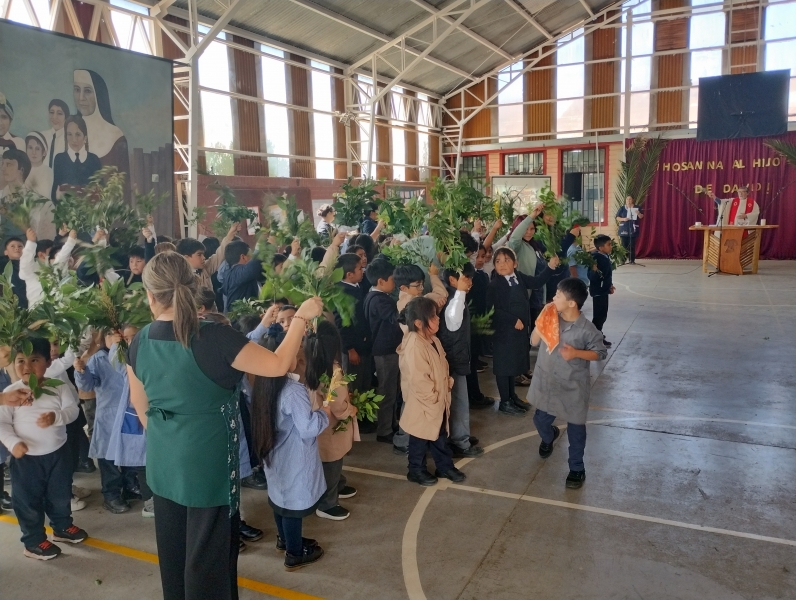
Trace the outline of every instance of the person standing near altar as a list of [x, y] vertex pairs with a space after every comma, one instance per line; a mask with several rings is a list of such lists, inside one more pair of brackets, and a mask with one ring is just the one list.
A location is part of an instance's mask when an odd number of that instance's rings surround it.
[[736, 196], [726, 199], [721, 199], [716, 197], [712, 190], [707, 190], [707, 195], [716, 205], [718, 210], [717, 217], [717, 226], [724, 226], [747, 225], [756, 225], [758, 221], [760, 209], [758, 204], [749, 195], [749, 189], [747, 184], [739, 187]]
[[635, 265], [635, 259], [640, 220], [644, 215], [640, 208], [636, 207], [632, 196], [627, 196], [624, 205], [617, 210], [616, 218], [618, 225], [618, 231], [622, 246], [628, 250], [628, 262]]

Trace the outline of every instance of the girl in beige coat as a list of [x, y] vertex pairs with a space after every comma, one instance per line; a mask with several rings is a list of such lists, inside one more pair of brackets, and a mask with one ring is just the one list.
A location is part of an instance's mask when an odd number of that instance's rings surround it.
[[[415, 297], [406, 305], [403, 315], [408, 330], [398, 350], [404, 408], [400, 421], [401, 429], [409, 434], [408, 461], [408, 480], [424, 486], [435, 485], [438, 477], [444, 477], [458, 483], [465, 479], [465, 475], [453, 466], [452, 453], [446, 442], [451, 399], [450, 390], [454, 381], [449, 375], [448, 366], [442, 346], [435, 334], [439, 328], [439, 319], [436, 302], [426, 297]], [[426, 469], [426, 451], [431, 452], [436, 468], [435, 477]]]
[[[323, 409], [329, 417], [329, 425], [317, 436], [318, 446], [327, 488], [316, 509], [316, 516], [337, 521], [346, 519], [350, 514], [348, 510], [339, 505], [339, 498], [349, 498], [355, 496], [358, 490], [348, 485], [345, 477], [342, 473], [343, 458], [351, 449], [354, 441], [360, 441], [357, 417], [357, 408], [350, 402], [348, 386], [342, 379], [343, 375], [340, 365], [341, 340], [338, 332], [332, 321], [320, 321], [316, 332], [306, 335], [303, 347], [306, 358], [305, 384], [312, 392], [313, 409]], [[320, 380], [323, 375], [327, 375], [332, 386], [332, 395]]]

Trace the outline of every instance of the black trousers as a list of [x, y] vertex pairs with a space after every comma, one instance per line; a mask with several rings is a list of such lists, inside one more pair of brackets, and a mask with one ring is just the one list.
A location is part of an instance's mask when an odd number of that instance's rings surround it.
[[607, 319], [609, 304], [609, 294], [602, 295], [593, 297], [593, 317], [592, 322], [597, 329], [602, 332], [603, 326]]
[[71, 514], [72, 483], [71, 454], [69, 449], [65, 443], [61, 448], [49, 454], [38, 456], [26, 455], [21, 458], [11, 458], [10, 469], [13, 481], [13, 490], [12, 505], [22, 532], [21, 542], [28, 548], [35, 547], [47, 539], [44, 526], [45, 514], [49, 517], [50, 524], [55, 531], [64, 531], [73, 525]]
[[516, 395], [515, 388], [515, 376], [495, 376], [496, 382], [500, 397], [500, 401], [510, 403], [512, 402], [512, 398]]
[[111, 461], [104, 459], [97, 459], [100, 472], [102, 488], [102, 495], [107, 502], [121, 497], [125, 490], [130, 490], [135, 487], [137, 470], [136, 468], [128, 467], [118, 467]]
[[408, 470], [411, 472], [422, 472], [427, 470], [426, 454], [429, 450], [433, 459], [437, 470], [445, 472], [455, 467], [454, 466], [452, 459], [452, 452], [447, 443], [447, 434], [445, 430], [445, 423], [443, 422], [439, 436], [435, 441], [423, 439], [410, 435], [408, 449]]
[[254, 468], [260, 465], [260, 461], [254, 450], [252, 429], [251, 424], [251, 416], [248, 403], [245, 398], [243, 393], [240, 393], [239, 408], [248, 447], [250, 463], [251, 467]]
[[79, 463], [88, 461], [89, 440], [86, 435], [84, 428], [87, 422], [82, 406], [79, 406], [79, 414], [75, 421], [66, 425], [67, 439], [67, 446], [70, 452], [70, 458], [73, 472], [76, 471]]
[[153, 498], [153, 494], [151, 490], [148, 485], [146, 477], [146, 466], [141, 466], [139, 467], [133, 467], [137, 476], [138, 481], [141, 495], [144, 502]]
[[631, 236], [620, 236], [620, 239], [622, 247], [628, 250], [628, 258], [629, 262], [635, 262], [637, 243], [637, 239]]
[[294, 556], [301, 556], [303, 550], [302, 529], [302, 518], [294, 517], [285, 517], [274, 512], [274, 517], [279, 537], [284, 540], [287, 552]]
[[155, 495], [155, 528], [164, 600], [237, 600], [237, 561], [239, 549], [239, 532], [240, 520], [239, 513], [229, 517], [229, 506], [202, 508], [187, 507], [162, 497]]
[[483, 400], [484, 396], [480, 389], [480, 385], [478, 375], [478, 370], [480, 358], [479, 357], [482, 351], [483, 345], [483, 336], [477, 335], [471, 335], [471, 347], [470, 352], [471, 356], [470, 367], [470, 372], [466, 377], [468, 394], [470, 401], [478, 401]]

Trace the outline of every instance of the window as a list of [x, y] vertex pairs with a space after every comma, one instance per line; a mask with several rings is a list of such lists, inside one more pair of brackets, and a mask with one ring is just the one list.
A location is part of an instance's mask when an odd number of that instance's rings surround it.
[[[359, 124], [360, 128], [358, 133], [361, 141], [359, 145], [359, 156], [362, 167], [363, 177], [375, 179], [376, 173], [377, 149], [377, 141], [374, 127], [373, 151], [371, 167], [369, 172], [365, 172], [368, 160], [371, 140], [369, 139], [370, 127], [370, 120], [368, 116], [360, 120]], [[359, 98], [358, 102], [361, 110], [366, 112], [370, 110], [370, 99], [374, 94], [372, 79], [359, 75], [357, 78], [359, 82], [359, 86], [365, 90], [357, 90]]]
[[583, 29], [579, 29], [558, 41], [559, 48], [556, 53], [557, 68], [556, 73], [556, 129], [558, 138], [582, 137], [584, 133], [584, 117], [585, 67], [584, 63], [585, 51]]
[[[504, 69], [498, 75], [498, 89], [503, 88], [498, 94], [498, 116], [499, 138], [500, 143], [508, 142], [521, 141], [523, 137], [523, 77], [516, 77], [523, 70], [523, 62], [519, 61]], [[517, 78], [513, 82], [508, 84], [513, 78]]]
[[[265, 130], [266, 146], [266, 153], [283, 156], [268, 158], [268, 171], [270, 177], [289, 177], [290, 173], [289, 166], [290, 143], [287, 108], [274, 104], [264, 104], [263, 109], [263, 121]], [[283, 62], [269, 56], [261, 56], [261, 68], [264, 99], [275, 103], [286, 104], [286, 87], [285, 66]], [[284, 58], [284, 52], [262, 45], [261, 51], [275, 57]]]
[[429, 154], [431, 138], [428, 132], [431, 118], [428, 96], [423, 94], [418, 94], [419, 103], [418, 114], [418, 149], [419, 177], [420, 181], [426, 181], [431, 178]]
[[479, 155], [477, 156], [463, 156], [460, 171], [460, 175], [467, 177], [471, 182], [474, 188], [484, 193], [487, 184], [486, 167], [487, 158], [486, 155]]
[[[625, 126], [625, 119], [626, 61], [629, 56], [631, 73], [630, 80], [630, 111], [629, 124], [631, 132], [647, 131], [650, 119], [650, 113], [651, 57], [653, 50], [654, 26], [652, 22], [633, 23], [631, 35], [632, 39], [631, 47], [628, 52], [627, 35], [629, 30], [626, 24], [622, 29], [622, 58], [620, 65], [620, 123], [621, 128]], [[633, 9], [632, 13], [634, 19], [648, 19], [651, 8], [650, 0], [646, 0]], [[627, 12], [623, 17], [623, 21], [627, 24]]]
[[[8, 19], [20, 23], [28, 25], [37, 26], [44, 29], [49, 29], [49, 0], [31, 0], [31, 5], [33, 9], [33, 16], [29, 13], [24, 0], [11, 0], [10, 6], [8, 6]], [[0, 0], [0, 15], [2, 15], [2, 10], [6, 5]]]
[[764, 37], [767, 42], [765, 48], [765, 70], [791, 69], [789, 104], [789, 116], [793, 117], [796, 113], [796, 40], [770, 41], [794, 37], [793, 23], [796, 22], [796, 4], [789, 3], [785, 4], [771, 4], [766, 7]]
[[[691, 88], [689, 94], [689, 128], [695, 128], [697, 124], [698, 110], [698, 84], [701, 77], [718, 76], [722, 74], [722, 47], [725, 42], [725, 14], [719, 4], [715, 12], [707, 14], [699, 14], [691, 17], [690, 24], [689, 47], [692, 51], [690, 55]], [[717, 0], [692, 0], [692, 6], [712, 4]]]
[[543, 152], [532, 152], [534, 153], [512, 154], [504, 155], [504, 174], [508, 175], [525, 174], [543, 174], [544, 170], [544, 165]]
[[573, 210], [577, 211], [589, 218], [592, 223], [599, 223], [604, 220], [605, 206], [605, 149], [585, 149], [562, 151], [562, 172], [565, 178], [568, 173], [577, 173], [581, 175], [581, 201], [568, 201], [565, 210], [565, 215]]
[[[231, 101], [229, 96], [202, 90], [200, 94], [204, 144], [205, 147], [224, 149], [233, 149], [233, 129]], [[199, 58], [199, 84], [204, 88], [211, 88], [226, 92], [230, 91], [228, 56], [227, 46], [214, 40]], [[209, 174], [234, 175], [233, 157], [230, 153], [205, 152], [206, 167]], [[223, 40], [225, 34], [220, 33], [218, 37]], [[208, 30], [205, 27], [202, 33], [206, 34]]]
[[[390, 130], [391, 140], [391, 147], [392, 177], [394, 181], [406, 181], [406, 144], [405, 131], [394, 126], [399, 124], [393, 122]], [[403, 88], [395, 86], [390, 94], [390, 101], [391, 118], [399, 121], [406, 122], [409, 120], [409, 101], [403, 94]]]
[[[313, 113], [314, 153], [317, 158], [334, 159], [334, 130], [333, 117], [328, 114]], [[313, 70], [311, 72], [312, 98], [313, 108], [332, 113], [332, 77], [325, 73]], [[323, 179], [334, 179], [334, 160], [316, 160], [316, 177]], [[312, 60], [309, 64], [314, 68], [330, 72], [330, 67]]]
[[[110, 9], [111, 19], [120, 47], [147, 54], [153, 54], [151, 42], [153, 38], [153, 31], [151, 25], [151, 21], [138, 18], [126, 12]], [[149, 12], [147, 8], [127, 0], [110, 0], [111, 6], [115, 6], [140, 15], [148, 16]]]

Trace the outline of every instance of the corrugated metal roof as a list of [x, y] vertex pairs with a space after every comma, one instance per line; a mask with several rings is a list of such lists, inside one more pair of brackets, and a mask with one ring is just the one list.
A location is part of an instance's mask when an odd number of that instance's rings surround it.
[[[244, 3], [229, 24], [269, 40], [273, 40], [342, 64], [353, 64], [451, 4], [452, 0], [240, 0]], [[506, 63], [507, 57], [517, 57], [545, 42], [548, 38], [516, 9], [523, 11], [551, 35], [556, 35], [589, 17], [580, 0], [491, 0], [473, 12], [461, 25], [470, 31], [454, 31], [430, 51], [429, 60], [418, 61], [402, 78], [405, 83], [442, 95], [469, 81], [466, 74], [477, 78]], [[406, 45], [421, 53], [433, 37], [432, 24], [428, 23], [406, 40]], [[223, 13], [223, 4], [218, 0], [196, 0], [198, 13], [215, 20]], [[617, 0], [585, 0], [594, 13], [614, 4]], [[398, 70], [379, 60], [377, 67], [380, 77], [393, 78]], [[384, 52], [385, 58], [398, 68], [403, 62], [398, 48]], [[188, 9], [187, 0], [176, 0], [174, 7]], [[438, 22], [437, 33], [444, 31], [448, 24]], [[455, 10], [448, 20], [456, 20], [459, 16]], [[370, 73], [370, 62], [360, 68]], [[405, 62], [409, 65], [415, 58], [407, 55]], [[469, 3], [463, 3], [456, 9], [467, 8]], [[500, 49], [499, 53], [490, 48], [490, 44]]]

